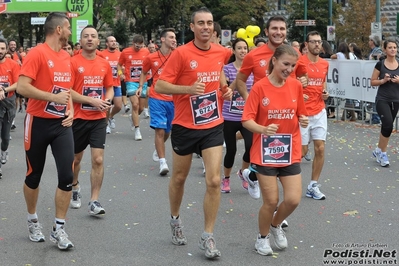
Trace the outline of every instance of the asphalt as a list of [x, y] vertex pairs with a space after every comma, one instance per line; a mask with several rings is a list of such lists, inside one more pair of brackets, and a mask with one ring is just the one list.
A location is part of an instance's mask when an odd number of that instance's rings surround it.
[[[202, 204], [205, 188], [201, 159], [193, 157], [191, 170], [185, 186], [185, 193], [181, 208], [181, 216], [188, 241], [187, 246], [174, 246], [171, 242], [169, 222], [168, 185], [170, 174], [165, 177], [158, 176], [159, 164], [152, 161], [154, 131], [150, 128], [148, 119], [141, 119], [142, 141], [134, 141], [127, 115], [116, 115], [117, 128], [107, 138], [104, 163], [105, 175], [100, 200], [107, 213], [101, 217], [89, 217], [87, 206], [90, 194], [90, 151], [86, 152], [82, 162], [80, 181], [82, 192], [82, 209], [68, 210], [66, 230], [75, 246], [73, 250], [61, 251], [48, 239], [54, 216], [54, 194], [57, 183], [55, 164], [49, 147], [47, 160], [41, 183], [37, 212], [47, 240], [42, 243], [29, 242], [26, 224], [26, 210], [22, 189], [26, 169], [23, 147], [23, 113], [18, 113], [9, 149], [9, 161], [2, 167], [3, 177], [0, 181], [0, 266], [26, 265], [33, 266], [58, 265], [247, 265], [334, 265], [326, 260], [330, 258], [343, 259], [342, 265], [378, 265], [383, 260], [396, 259], [396, 251], [399, 245], [398, 237], [399, 221], [398, 193], [399, 181], [398, 134], [393, 132], [389, 145], [388, 153], [391, 164], [389, 168], [382, 168], [375, 161], [371, 154], [378, 141], [380, 127], [366, 125], [361, 122], [345, 122], [329, 120], [329, 131], [325, 152], [325, 163], [320, 182], [327, 199], [322, 201], [305, 198], [305, 190], [310, 178], [311, 162], [303, 161], [302, 167], [303, 181], [303, 198], [298, 208], [288, 219], [289, 226], [286, 231], [289, 247], [282, 252], [274, 248], [274, 256], [261, 256], [254, 252], [254, 245], [257, 233], [257, 214], [262, 200], [253, 200], [241, 187], [240, 180], [233, 174], [231, 183], [232, 193], [223, 194], [214, 233], [218, 248], [223, 252], [220, 259], [209, 261], [197, 244], [203, 229], [203, 217]], [[239, 169], [244, 143], [240, 141], [233, 173]], [[166, 146], [168, 163], [172, 167], [171, 146], [169, 141]], [[355, 257], [354, 251], [363, 251], [367, 258]], [[376, 258], [380, 251], [387, 252], [385, 258]], [[360, 259], [369, 260], [369, 264], [361, 264]]]

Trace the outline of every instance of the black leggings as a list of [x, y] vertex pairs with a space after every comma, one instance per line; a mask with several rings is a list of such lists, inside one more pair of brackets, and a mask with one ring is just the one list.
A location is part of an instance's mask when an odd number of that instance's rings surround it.
[[48, 146], [50, 145], [55, 160], [58, 177], [58, 188], [64, 191], [72, 191], [73, 173], [74, 149], [74, 145], [72, 127], [65, 127], [60, 124], [64, 118], [56, 119], [52, 119], [40, 118], [27, 114], [25, 118], [24, 140], [27, 168], [25, 183], [30, 189], [36, 189], [39, 185], [44, 168]]
[[252, 145], [252, 132], [243, 127], [241, 121], [224, 121], [224, 130], [223, 130], [226, 147], [226, 153], [224, 159], [224, 168], [232, 168], [234, 161], [237, 149], [236, 138], [236, 134], [239, 130], [244, 138], [245, 148], [245, 152], [243, 156], [243, 161], [249, 163], [250, 161], [250, 149]]
[[121, 90], [122, 96], [126, 96], [126, 84], [124, 80], [121, 80]]
[[392, 132], [393, 128], [393, 123], [395, 119], [399, 109], [399, 102], [390, 102], [382, 100], [378, 100], [377, 102], [376, 100], [376, 110], [378, 114], [380, 117], [382, 123], [381, 128], [381, 133], [384, 137], [389, 138]]

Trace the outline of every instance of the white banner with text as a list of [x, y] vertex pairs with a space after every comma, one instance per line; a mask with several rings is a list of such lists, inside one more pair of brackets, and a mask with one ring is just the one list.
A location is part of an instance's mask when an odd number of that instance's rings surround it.
[[379, 61], [357, 60], [327, 60], [329, 63], [329, 69], [327, 79], [327, 85], [328, 91], [331, 97], [334, 97], [360, 100], [370, 102], [374, 102], [378, 87], [376, 86], [371, 86], [371, 76], [376, 64]]

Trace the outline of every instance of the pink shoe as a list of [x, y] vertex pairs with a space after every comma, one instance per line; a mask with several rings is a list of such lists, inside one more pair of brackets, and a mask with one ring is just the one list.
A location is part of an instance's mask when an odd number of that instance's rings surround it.
[[241, 168], [237, 173], [238, 177], [241, 179], [242, 183], [242, 188], [245, 188], [243, 189], [248, 190], [248, 182], [243, 178]]
[[223, 178], [221, 184], [221, 192], [224, 193], [230, 193], [231, 189], [230, 188], [230, 179], [228, 178]]

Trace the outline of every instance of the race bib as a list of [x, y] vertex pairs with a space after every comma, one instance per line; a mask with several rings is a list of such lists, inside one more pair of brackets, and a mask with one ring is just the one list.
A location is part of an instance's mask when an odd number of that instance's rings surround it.
[[236, 91], [235, 91], [232, 96], [232, 100], [230, 101], [229, 112], [231, 113], [238, 114], [242, 114], [244, 109], [245, 101], [241, 95]]
[[[45, 107], [45, 108], [44, 112], [49, 113], [56, 116], [61, 117], [65, 117], [65, 113], [67, 108], [67, 105], [63, 104], [59, 104], [54, 102], [48, 102]], [[57, 86], [53, 86], [52, 92], [53, 94], [57, 94], [64, 91], [68, 91], [70, 90]]]
[[142, 72], [142, 67], [140, 66], [131, 66], [130, 69], [130, 75], [131, 79], [139, 79]]
[[112, 72], [112, 74], [113, 78], [117, 78], [118, 76], [117, 66], [111, 66]]
[[202, 125], [207, 124], [211, 122], [220, 118], [218, 107], [218, 99], [216, 91], [203, 95], [199, 96], [192, 96], [190, 97], [192, 117], [195, 125]]
[[10, 83], [8, 82], [0, 82], [0, 87], [2, 87], [6, 88], [10, 86]]
[[[4, 89], [9, 87], [10, 85], [10, 83], [8, 82], [0, 82], [0, 87], [3, 87]], [[5, 97], [9, 96], [8, 95], [8, 92], [5, 92]]]
[[[102, 99], [103, 89], [103, 87], [97, 87], [91, 86], [89, 87], [85, 86], [82, 91], [82, 95], [98, 99]], [[95, 111], [99, 111], [97, 107], [92, 106], [88, 104], [81, 104], [81, 108], [82, 110]]]
[[261, 144], [262, 164], [291, 164], [292, 148], [291, 150], [292, 142], [292, 134], [277, 134], [272, 136], [268, 136], [261, 134]]

